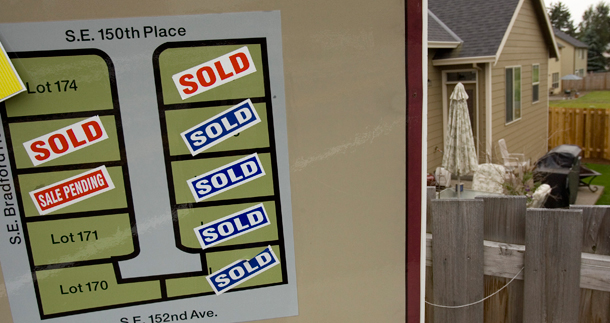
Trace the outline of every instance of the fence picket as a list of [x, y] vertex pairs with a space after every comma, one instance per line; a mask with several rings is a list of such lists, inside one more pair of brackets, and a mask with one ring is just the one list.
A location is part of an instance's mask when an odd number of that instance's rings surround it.
[[[484, 296], [483, 261], [483, 200], [440, 199], [442, 200], [431, 200], [432, 234], [434, 238], [432, 247], [433, 269], [433, 298], [435, 304], [451, 306], [459, 306], [482, 300]], [[475, 305], [455, 309], [436, 307], [434, 313], [434, 322], [439, 323], [451, 322], [460, 323], [483, 323], [483, 302]]]
[[[598, 207], [588, 206], [576, 206], [572, 205], [570, 209], [578, 209], [583, 211], [583, 240], [582, 252], [603, 255], [610, 255], [610, 208], [605, 206]], [[581, 289], [580, 307], [579, 316], [580, 314], [579, 322], [585, 323], [590, 322], [607, 322], [610, 317], [610, 292], [587, 289]]]
[[524, 283], [524, 322], [538, 322], [543, 323], [554, 322], [578, 323], [580, 294], [580, 266], [582, 243], [583, 221], [582, 211], [578, 210], [544, 209], [529, 209], [526, 215], [526, 241]]
[[[476, 198], [484, 201], [484, 239], [490, 241], [495, 241], [510, 244], [517, 244], [521, 245], [525, 244], [525, 230], [526, 196], [482, 196]], [[522, 280], [517, 280], [493, 297], [484, 302], [484, 321], [498, 323], [519, 323], [523, 322], [523, 292], [524, 288]], [[508, 278], [496, 277], [485, 275], [485, 295], [490, 295], [506, 285], [511, 280]]]

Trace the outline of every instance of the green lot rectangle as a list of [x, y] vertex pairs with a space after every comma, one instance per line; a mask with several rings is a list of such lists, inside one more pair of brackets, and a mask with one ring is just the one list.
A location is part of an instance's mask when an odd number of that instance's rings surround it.
[[43, 265], [102, 259], [108, 259], [112, 257], [127, 255], [134, 251], [129, 214], [114, 214], [112, 215], [98, 216], [83, 218], [52, 220], [28, 223], [27, 226], [34, 264], [38, 266]]
[[[267, 247], [260, 247], [258, 248], [254, 248], [234, 250], [209, 253], [206, 254], [207, 262], [210, 272], [210, 274], [221, 269], [230, 264], [238, 260], [249, 260], [253, 258], [265, 249]], [[272, 250], [281, 263], [232, 289], [234, 290], [243, 288], [283, 282], [282, 271], [282, 260], [280, 256], [280, 247], [276, 245], [272, 245]]]
[[160, 281], [154, 281], [118, 284], [112, 264], [102, 264], [89, 266], [37, 271], [36, 275], [44, 314], [48, 315], [73, 311], [84, 310], [119, 304], [125, 304], [161, 298]]
[[[160, 70], [164, 104], [173, 104], [199, 102], [246, 98], [265, 97], [264, 79], [261, 48], [260, 44], [252, 44], [250, 45], [234, 45], [204, 46], [173, 48], [165, 49], [159, 56], [159, 68]], [[217, 58], [240, 48], [244, 46], [247, 46], [256, 67], [256, 72], [230, 82], [221, 86], [191, 97], [183, 101], [172, 79], [172, 75]]]
[[[114, 116], [101, 116], [100, 119], [108, 135], [108, 138], [84, 148], [72, 152], [50, 161], [44, 163], [38, 166], [57, 166], [106, 161], [115, 161], [120, 160], [119, 139], [117, 134], [116, 123]], [[35, 138], [42, 136], [81, 121], [88, 118], [79, 118], [77, 119], [61, 119], [55, 120], [14, 123], [10, 124], [11, 137], [17, 168], [32, 168], [34, 166], [23, 145], [23, 143]]]
[[32, 93], [25, 92], [11, 99], [6, 101], [6, 109], [8, 117], [45, 115], [50, 114], [114, 109], [109, 71], [109, 67], [104, 59], [97, 55], [76, 55], [72, 56], [58, 56], [11, 59], [13, 64], [24, 82]]
[[[244, 156], [225, 157], [200, 159], [172, 162], [172, 171], [176, 202], [177, 204], [191, 203], [195, 203], [195, 199], [187, 184], [187, 180], [203, 174], [244, 157]], [[270, 153], [258, 154], [258, 155], [264, 170], [266, 174], [259, 178], [221, 193], [206, 200], [208, 201], [266, 196], [274, 195], [273, 180], [273, 172]]]
[[166, 281], [167, 295], [169, 297], [173, 297], [205, 293], [213, 293], [213, 290], [209, 284], [204, 276], [197, 276], [195, 277], [189, 277], [183, 278], [169, 279]]
[[[170, 156], [191, 154], [180, 134], [185, 131], [210, 118], [230, 108], [232, 106], [220, 106], [218, 107], [196, 108], [189, 109], [171, 110], [166, 111], [167, 134], [170, 151]], [[266, 104], [262, 103], [253, 104], [261, 120], [261, 122], [245, 130], [237, 135], [227, 139], [216, 145], [209, 148], [204, 152], [230, 151], [233, 150], [259, 148], [265, 148], [270, 146], [269, 141], [268, 122]]]
[[[52, 212], [49, 215], [61, 213], [72, 213], [123, 208], [127, 207], [127, 203], [123, 177], [123, 171], [122, 167], [107, 167], [109, 174], [114, 184], [115, 188], [111, 190]], [[33, 202], [30, 197], [29, 192], [61, 181], [88, 171], [90, 169], [81, 169], [79, 170], [62, 171], [33, 174], [18, 175], [21, 191], [21, 196], [26, 217], [40, 216]]]
[[[179, 209], [178, 214], [181, 237], [182, 245], [188, 248], [201, 248], [194, 231], [194, 228], [248, 208], [259, 203], [247, 203], [245, 204], [237, 204], [197, 208], [187, 209]], [[274, 201], [263, 202], [263, 204], [269, 218], [270, 224], [266, 226], [219, 244], [216, 246], [224, 246], [267, 241], [277, 241], [278, 237], [278, 226]]]

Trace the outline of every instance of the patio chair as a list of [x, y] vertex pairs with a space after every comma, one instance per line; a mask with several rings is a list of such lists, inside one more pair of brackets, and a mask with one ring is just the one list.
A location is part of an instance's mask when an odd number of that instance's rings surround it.
[[543, 206], [551, 192], [551, 187], [547, 184], [541, 184], [536, 190], [533, 194], [532, 199], [531, 201], [527, 203], [527, 207], [530, 208], [539, 208]]
[[509, 153], [504, 139], [499, 139], [498, 143], [502, 157], [504, 162], [504, 166], [505, 166], [507, 170], [511, 170], [515, 169], [519, 167], [524, 168], [530, 166], [530, 161], [528, 158], [526, 161], [524, 154], [514, 153]]
[[439, 187], [449, 187], [451, 183], [451, 174], [449, 171], [442, 167], [437, 167], [435, 171], [435, 176], [436, 182]]
[[503, 194], [504, 190], [503, 187], [505, 172], [504, 166], [495, 164], [485, 163], [479, 165], [477, 170], [474, 174], [473, 177], [472, 189], [476, 191], [480, 191], [494, 193]]

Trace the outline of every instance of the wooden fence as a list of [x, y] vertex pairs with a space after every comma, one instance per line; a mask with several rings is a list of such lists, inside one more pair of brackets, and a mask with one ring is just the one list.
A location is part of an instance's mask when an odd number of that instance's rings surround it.
[[610, 90], [610, 73], [596, 73], [592, 74], [589, 74], [581, 80], [562, 80], [562, 89], [572, 89], [580, 91]]
[[574, 144], [581, 147], [585, 158], [599, 158], [610, 159], [610, 109], [570, 108], [565, 108], [549, 107], [549, 129], [548, 148], [550, 149], [562, 144]]
[[434, 189], [429, 187], [426, 283], [426, 307], [425, 318], [427, 323], [464, 322], [473, 323], [561, 322], [572, 323], [610, 322], [610, 207], [590, 206], [573, 206], [569, 209], [525, 209], [526, 199], [520, 196], [483, 197], [467, 200], [434, 200]]

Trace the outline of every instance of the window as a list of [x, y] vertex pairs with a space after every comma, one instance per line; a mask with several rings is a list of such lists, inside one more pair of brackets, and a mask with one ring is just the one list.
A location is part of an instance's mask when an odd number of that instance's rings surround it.
[[508, 123], [520, 119], [521, 115], [521, 67], [510, 67], [506, 69], [506, 94], [505, 98], [506, 108], [506, 123]]
[[582, 77], [586, 76], [585, 75], [585, 70], [583, 69], [579, 69], [579, 73], [578, 75]]
[[447, 73], [447, 83], [471, 81], [476, 81], [476, 72], [470, 71], [467, 71], [463, 72], [455, 72]]
[[552, 87], [555, 88], [559, 88], [559, 73], [553, 73], [552, 76]]
[[539, 91], [540, 83], [539, 79], [540, 71], [540, 65], [535, 63], [532, 67], [532, 102], [534, 103], [539, 101]]
[[579, 60], [580, 59], [584, 59], [585, 57], [586, 49], [577, 49], [578, 53]]

